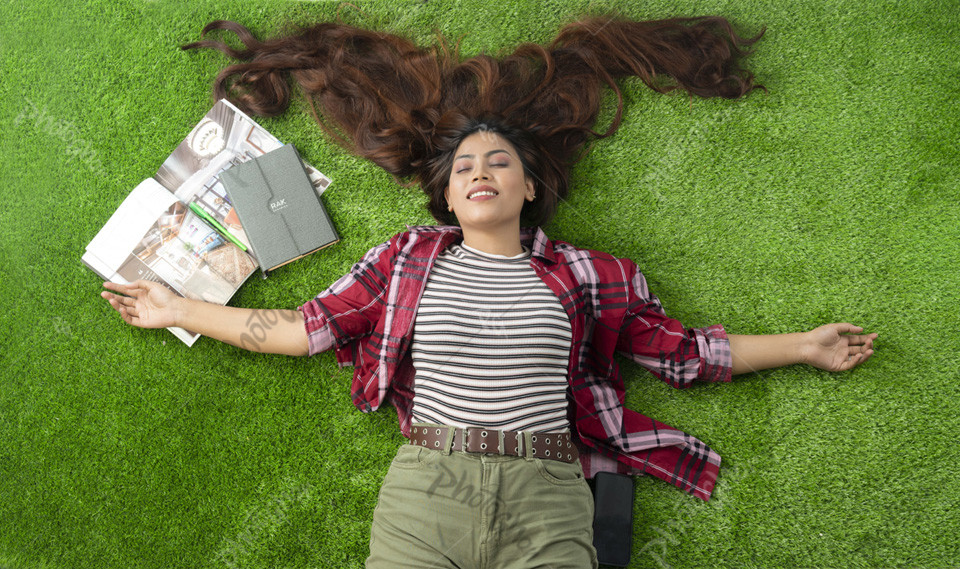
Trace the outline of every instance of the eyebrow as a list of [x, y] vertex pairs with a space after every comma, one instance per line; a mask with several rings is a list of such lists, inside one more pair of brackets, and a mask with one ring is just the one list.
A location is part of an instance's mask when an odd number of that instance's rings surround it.
[[[505, 153], [510, 156], [509, 152], [504, 149], [497, 149], [486, 152], [484, 156], [488, 157], [496, 153], [501, 153], [499, 152]], [[472, 154], [464, 154], [459, 156], [454, 159], [469, 158], [473, 158], [476, 156]]]

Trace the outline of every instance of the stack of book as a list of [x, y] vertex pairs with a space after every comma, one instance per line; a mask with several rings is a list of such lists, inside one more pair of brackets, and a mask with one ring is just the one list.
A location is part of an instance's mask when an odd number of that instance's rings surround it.
[[[81, 261], [105, 280], [127, 283], [140, 279], [157, 281], [182, 296], [225, 305], [246, 279], [259, 267], [264, 277], [278, 267], [337, 242], [339, 238], [319, 197], [332, 181], [314, 167], [302, 161], [293, 145], [285, 145], [226, 100], [220, 100], [171, 154], [153, 177], [143, 181], [128, 195], [86, 248]], [[193, 344], [200, 335], [180, 328], [169, 329], [189, 346]]]

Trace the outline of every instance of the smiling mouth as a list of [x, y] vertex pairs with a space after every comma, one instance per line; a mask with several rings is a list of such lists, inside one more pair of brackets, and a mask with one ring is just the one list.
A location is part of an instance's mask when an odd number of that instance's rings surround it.
[[497, 191], [492, 188], [488, 186], [483, 186], [478, 188], [477, 188], [468, 193], [467, 197], [468, 201], [478, 197], [495, 197], [499, 195]]

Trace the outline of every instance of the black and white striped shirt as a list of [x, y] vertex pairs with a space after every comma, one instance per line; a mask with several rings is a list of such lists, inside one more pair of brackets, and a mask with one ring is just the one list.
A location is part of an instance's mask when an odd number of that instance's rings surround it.
[[567, 414], [567, 370], [571, 338], [569, 318], [555, 295], [534, 272], [529, 263], [530, 251], [515, 257], [489, 255], [454, 243], [437, 258], [426, 283], [414, 323], [412, 357], [416, 372], [413, 405], [413, 422], [482, 427], [494, 429], [557, 432], [570, 429]]

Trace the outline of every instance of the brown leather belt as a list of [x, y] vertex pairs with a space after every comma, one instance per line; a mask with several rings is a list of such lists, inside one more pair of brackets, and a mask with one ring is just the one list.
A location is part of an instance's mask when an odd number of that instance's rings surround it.
[[411, 427], [410, 444], [436, 450], [477, 453], [484, 453], [556, 460], [571, 463], [578, 459], [578, 452], [569, 432], [561, 433], [533, 433], [521, 431], [502, 431], [480, 428], [461, 428], [444, 425], [432, 425], [416, 423]]

